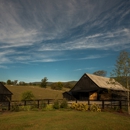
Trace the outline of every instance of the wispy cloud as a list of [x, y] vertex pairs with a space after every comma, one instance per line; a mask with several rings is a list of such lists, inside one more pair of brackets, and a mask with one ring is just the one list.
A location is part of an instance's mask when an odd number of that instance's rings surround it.
[[89, 55], [89, 56], [82, 58], [79, 59], [82, 60], [89, 59], [93, 59], [102, 58], [106, 56], [107, 55]]
[[0, 65], [0, 68], [4, 69], [8, 69], [8, 67], [3, 65]]
[[[22, 1], [18, 0], [17, 2], [11, 1], [5, 1], [1, 0], [0, 3], [0, 18], [1, 16], [0, 25], [0, 54], [1, 62], [0, 64], [4, 63], [19, 62], [23, 63], [32, 62], [52, 62], [66, 60], [70, 60], [71, 58], [64, 57], [65, 51], [76, 50], [98, 49], [103, 50], [115, 50], [115, 51], [127, 48], [130, 48], [130, 33], [129, 16], [130, 12], [129, 5], [130, 5], [129, 1], [124, 1], [114, 0], [116, 1], [110, 0], [109, 2], [103, 1], [105, 0], [91, 2], [91, 0], [68, 0], [64, 1], [56, 0], [57, 1], [50, 0], [45, 2], [41, 0], [37, 1]], [[89, 59], [102, 58], [102, 56], [96, 55], [91, 55], [80, 59]], [[121, 10], [120, 8], [126, 8]]]
[[90, 67], [86, 68], [79, 68], [72, 71], [80, 71], [85, 70], [83, 71], [90, 70], [95, 70], [97, 68], [93, 67]]

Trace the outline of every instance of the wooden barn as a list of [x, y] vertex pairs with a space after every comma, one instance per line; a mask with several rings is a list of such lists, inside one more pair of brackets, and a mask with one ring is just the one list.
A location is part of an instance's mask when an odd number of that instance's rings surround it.
[[62, 96], [68, 100], [99, 100], [123, 100], [127, 99], [127, 93], [128, 89], [127, 89], [113, 79], [111, 81], [110, 78], [98, 76], [91, 74], [89, 74], [85, 73], [79, 80], [75, 85], [69, 92], [64, 92]]
[[13, 94], [11, 93], [13, 92], [10, 92], [0, 81], [0, 102], [12, 101], [11, 100]]

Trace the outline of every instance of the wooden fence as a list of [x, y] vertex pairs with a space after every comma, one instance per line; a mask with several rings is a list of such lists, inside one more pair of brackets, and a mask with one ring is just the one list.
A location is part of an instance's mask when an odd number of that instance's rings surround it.
[[[94, 104], [95, 103], [99, 105], [102, 109], [110, 107], [109, 108], [115, 107], [119, 107], [117, 108], [122, 109], [123, 106], [127, 106], [128, 104], [126, 103], [129, 103], [125, 100], [99, 100], [101, 101], [94, 100], [90, 100], [84, 101], [77, 100], [73, 101], [68, 101], [68, 104], [71, 105], [73, 103], [86, 103], [86, 101], [88, 105]], [[40, 106], [43, 102], [49, 104], [53, 104], [55, 100], [56, 99], [37, 99], [35, 100], [27, 100], [19, 101], [15, 100], [14, 102], [14, 100], [10, 102], [0, 102], [0, 108], [2, 108], [2, 107], [7, 110], [10, 110], [12, 105], [17, 104], [19, 106], [34, 105], [34, 103], [36, 107], [39, 108], [40, 108]], [[64, 99], [58, 99], [57, 100], [61, 101]]]
[[[122, 109], [123, 106], [127, 106], [128, 104], [126, 103], [129, 103], [125, 100], [102, 100], [98, 101], [96, 100], [92, 100], [82, 101], [77, 100], [75, 101], [76, 103], [80, 102], [78, 103], [83, 102], [87, 102], [88, 106], [89, 105], [95, 104], [94, 103], [99, 105], [102, 109], [110, 107], [109, 108], [115, 107], [119, 107], [119, 109]], [[70, 103], [72, 103], [71, 101]]]

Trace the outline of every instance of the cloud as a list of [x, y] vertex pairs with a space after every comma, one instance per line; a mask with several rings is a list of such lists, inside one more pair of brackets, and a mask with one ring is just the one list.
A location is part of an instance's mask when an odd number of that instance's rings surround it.
[[[83, 0], [69, 0], [63, 1], [57, 0], [41, 1], [43, 0], [34, 1], [36, 0], [28, 1], [8, 1], [0, 0], [0, 18], [1, 16], [0, 25], [0, 51], [1, 64], [4, 63], [21, 62], [19, 63], [42, 62], [53, 62], [65, 60], [70, 60], [72, 57], [69, 58], [64, 56], [66, 51], [85, 50], [91, 49], [110, 50], [121, 50], [126, 48], [129, 49], [130, 35], [129, 15], [130, 11], [129, 6], [130, 5], [129, 1], [123, 2], [125, 1], [117, 0], [113, 1], [113, 0], [107, 1], [109, 2], [103, 0], [99, 1]], [[91, 55], [82, 59], [87, 59], [102, 58], [101, 56], [97, 55]]]
[[82, 58], [79, 59], [82, 60], [89, 59], [93, 59], [102, 58], [106, 56], [107, 55], [89, 55], [89, 56]]
[[89, 67], [87, 68], [81, 68], [73, 70], [73, 71], [77, 71], [88, 70], [93, 70], [97, 68], [93, 67]]
[[0, 65], [0, 68], [4, 69], [8, 69], [8, 67], [6, 66]]

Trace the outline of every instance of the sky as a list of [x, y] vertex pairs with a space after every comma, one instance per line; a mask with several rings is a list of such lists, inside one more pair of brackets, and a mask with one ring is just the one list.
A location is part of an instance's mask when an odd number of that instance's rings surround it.
[[122, 50], [130, 52], [130, 0], [0, 0], [0, 81], [5, 81], [5, 82], [9, 79], [13, 81], [15, 80], [27, 82], [33, 82], [40, 81], [46, 76], [50, 82], [66, 81], [79, 80], [84, 73], [88, 73], [91, 74], [96, 71], [101, 70], [107, 71], [107, 78], [115, 67], [116, 60]]

